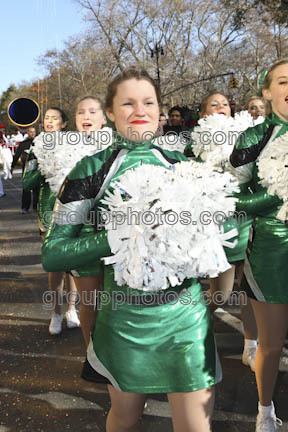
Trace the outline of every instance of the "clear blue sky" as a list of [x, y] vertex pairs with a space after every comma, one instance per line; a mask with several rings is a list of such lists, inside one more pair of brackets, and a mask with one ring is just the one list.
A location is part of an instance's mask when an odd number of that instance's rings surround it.
[[5, 89], [12, 83], [16, 85], [23, 81], [27, 81], [43, 77], [43, 71], [37, 65], [36, 59], [48, 49], [59, 48], [63, 47], [63, 41], [69, 37], [83, 31], [86, 26], [82, 18], [83, 16], [81, 8], [72, 0], [1, 0], [1, 41], [0, 48], [1, 52], [0, 85], [0, 96]]

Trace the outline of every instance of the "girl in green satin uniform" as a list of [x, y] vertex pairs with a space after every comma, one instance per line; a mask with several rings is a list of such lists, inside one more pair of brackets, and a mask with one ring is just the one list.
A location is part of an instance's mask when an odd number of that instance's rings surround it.
[[[95, 291], [101, 289], [102, 285], [101, 269], [100, 262], [98, 267], [94, 265], [75, 270], [72, 271], [80, 298], [80, 316], [81, 328], [86, 346], [89, 344], [91, 332], [94, 326], [95, 317], [94, 306], [92, 302], [87, 301]], [[99, 130], [106, 122], [101, 101], [99, 99], [91, 96], [84, 97], [78, 102], [76, 112], [75, 119], [76, 127], [79, 132], [85, 132], [89, 136], [90, 132]], [[81, 236], [85, 236], [94, 232], [93, 228], [90, 224], [84, 226], [81, 231]]]
[[268, 113], [268, 105], [267, 107], [268, 102], [264, 100], [265, 99], [259, 96], [255, 95], [249, 98], [246, 104], [246, 108], [253, 118], [254, 122], [255, 120], [256, 122], [259, 117], [263, 117], [265, 118]]
[[[210, 279], [210, 288], [211, 296], [218, 291], [220, 291], [224, 294], [224, 298], [227, 299], [229, 295], [233, 288], [234, 283], [235, 267], [233, 263], [240, 260], [244, 260], [246, 250], [246, 246], [248, 241], [248, 232], [246, 236], [247, 237], [246, 244], [242, 244], [243, 242], [238, 239], [238, 243], [235, 248], [231, 249], [226, 248], [225, 250], [228, 260], [231, 265], [231, 269], [228, 270], [220, 275], [216, 278]], [[200, 114], [200, 118], [203, 118], [214, 114], [214, 113], [223, 115], [229, 117], [231, 116], [231, 110], [229, 102], [226, 96], [218, 92], [214, 92], [207, 95], [204, 99], [201, 104]], [[212, 307], [212, 310], [217, 308], [217, 304]]]
[[[245, 225], [240, 225], [236, 224], [239, 233], [238, 242], [234, 249], [225, 248], [227, 258], [232, 268], [221, 274], [216, 278], [211, 278], [209, 293], [211, 297], [211, 308], [213, 312], [218, 306], [212, 302], [218, 292], [223, 293], [223, 298], [227, 300], [234, 286], [235, 270], [237, 274], [238, 285], [240, 288], [240, 283], [242, 278], [244, 261], [247, 247], [249, 231], [252, 221], [246, 221]], [[254, 366], [257, 344], [257, 329], [252, 307], [248, 299], [247, 303], [241, 305], [241, 314], [244, 330], [244, 349], [242, 357], [242, 362], [251, 367], [254, 371]], [[220, 114], [231, 117], [231, 110], [229, 102], [226, 96], [218, 92], [212, 92], [205, 97], [201, 104], [200, 115], [200, 119], [215, 114]], [[232, 226], [225, 224], [225, 229], [234, 227], [232, 222]]]
[[[112, 404], [107, 420], [107, 432], [129, 432], [137, 422], [143, 410], [147, 393], [168, 393], [175, 432], [192, 431], [211, 432], [211, 419], [214, 401], [214, 384], [220, 380], [221, 376], [211, 324], [209, 310], [199, 299], [201, 288], [196, 279], [184, 280], [183, 286], [170, 290], [178, 292], [185, 287], [196, 304], [167, 303], [150, 306], [145, 305], [145, 292], [138, 290], [139, 305], [125, 301], [115, 309], [111, 301], [103, 302], [98, 309], [93, 339], [88, 346], [88, 359], [93, 368], [109, 380], [108, 388]], [[121, 136], [116, 137], [115, 146], [111, 146], [95, 155], [82, 159], [67, 177], [56, 202], [54, 226], [48, 233], [43, 246], [43, 265], [48, 270], [68, 270], [95, 262], [100, 258], [111, 254], [105, 231], [79, 238], [79, 233], [88, 212], [95, 207], [111, 183], [127, 170], [146, 164], [168, 167], [186, 158], [180, 153], [163, 150], [151, 143], [151, 133], [155, 134], [158, 126], [160, 97], [154, 82], [147, 73], [133, 68], [123, 72], [109, 85], [106, 101], [107, 114]], [[114, 269], [110, 266], [104, 266], [104, 289], [111, 296], [126, 292], [127, 286], [117, 286], [114, 280]], [[70, 225], [68, 220], [57, 218], [57, 212], [65, 213], [77, 210], [79, 217], [75, 225]], [[146, 135], [150, 136], [148, 141], [136, 139]], [[134, 141], [128, 139], [133, 133]]]
[[280, 355], [287, 331], [288, 325], [288, 300], [287, 279], [288, 244], [288, 226], [276, 218], [277, 211], [282, 202], [278, 197], [269, 195], [266, 189], [259, 184], [258, 169], [256, 162], [261, 151], [265, 152], [265, 147], [269, 147], [269, 143], [288, 131], [288, 58], [277, 63], [270, 68], [265, 78], [262, 92], [265, 99], [271, 102], [272, 112], [263, 123], [246, 131], [246, 142], [237, 144], [231, 156], [230, 161], [241, 181], [251, 182], [253, 191], [252, 195], [240, 198], [238, 208], [255, 217], [254, 232], [249, 255], [245, 262], [244, 275], [241, 288], [245, 288], [251, 299], [258, 328], [258, 345], [255, 368], [259, 399], [259, 410], [256, 429], [257, 432], [268, 431], [276, 431], [276, 425], [277, 421], [272, 401], [272, 397], [278, 370]]
[[[68, 309], [66, 313], [67, 326], [70, 328], [78, 327], [80, 324], [75, 307], [75, 303], [77, 294], [77, 290], [75, 284], [71, 275], [60, 272], [48, 272], [48, 282], [49, 288], [53, 294], [54, 309], [52, 315], [49, 327], [49, 333], [52, 335], [57, 335], [61, 333], [62, 329], [62, 308], [61, 293], [63, 290], [65, 278], [65, 286], [69, 296]], [[31, 190], [40, 184], [38, 211], [38, 216], [42, 239], [44, 239], [48, 220], [47, 216], [53, 209], [56, 198], [45, 179], [38, 168], [37, 161], [32, 149], [29, 155], [26, 162], [23, 178], [23, 186], [24, 190]], [[60, 109], [56, 107], [51, 107], [45, 112], [43, 125], [46, 132], [61, 131], [66, 127], [67, 122], [65, 113]]]

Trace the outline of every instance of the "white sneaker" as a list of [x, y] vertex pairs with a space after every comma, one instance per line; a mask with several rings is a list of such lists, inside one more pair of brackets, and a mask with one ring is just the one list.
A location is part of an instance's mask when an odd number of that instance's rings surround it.
[[62, 314], [57, 314], [54, 312], [53, 311], [49, 327], [49, 333], [52, 335], [57, 335], [61, 333], [62, 331], [62, 322], [63, 318]]
[[249, 366], [252, 371], [255, 372], [255, 363], [257, 348], [245, 348], [242, 355], [242, 363], [247, 366]]
[[276, 432], [278, 428], [277, 429], [277, 425], [282, 426], [282, 421], [278, 418], [276, 417], [275, 412], [275, 411], [270, 415], [264, 415], [263, 413], [259, 412], [257, 416], [256, 427], [256, 432]]
[[69, 328], [73, 328], [80, 327], [80, 321], [78, 317], [77, 311], [75, 310], [68, 310], [65, 315], [67, 323], [67, 327]]

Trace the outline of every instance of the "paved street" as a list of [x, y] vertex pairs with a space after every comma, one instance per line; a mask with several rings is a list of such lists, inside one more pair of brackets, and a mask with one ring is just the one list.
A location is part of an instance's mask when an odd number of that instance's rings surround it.
[[[36, 214], [32, 212], [25, 215], [20, 214], [21, 187], [20, 170], [16, 170], [13, 180], [3, 182], [7, 196], [0, 199], [0, 360], [1, 367], [0, 384], [0, 432], [46, 432], [81, 431], [105, 432], [105, 418], [110, 405], [105, 385], [97, 385], [83, 381], [80, 376], [83, 361], [85, 357], [84, 343], [80, 329], [69, 330], [65, 328], [62, 334], [57, 337], [50, 336], [48, 330], [50, 311], [43, 308], [42, 295], [48, 288], [46, 274], [41, 267], [41, 245]], [[257, 399], [255, 377], [248, 367], [243, 366], [241, 362], [243, 339], [238, 307], [230, 306], [216, 312], [214, 321], [219, 352], [223, 369], [223, 380], [216, 388], [216, 403], [213, 422], [213, 432], [254, 432], [257, 407]], [[166, 395], [153, 395], [148, 397], [148, 405], [139, 424], [139, 432], [172, 432], [172, 425]], [[274, 400], [278, 417], [284, 422], [280, 432], [288, 432], [288, 356], [283, 357], [278, 378]]]

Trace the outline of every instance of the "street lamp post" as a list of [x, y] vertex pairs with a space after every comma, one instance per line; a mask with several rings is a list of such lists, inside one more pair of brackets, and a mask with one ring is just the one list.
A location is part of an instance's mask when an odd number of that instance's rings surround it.
[[159, 56], [164, 56], [164, 50], [162, 46], [157, 42], [156, 43], [154, 46], [154, 50], [150, 48], [151, 54], [151, 58], [156, 57], [157, 76], [158, 85], [160, 94], [161, 96], [161, 86], [160, 75]]

